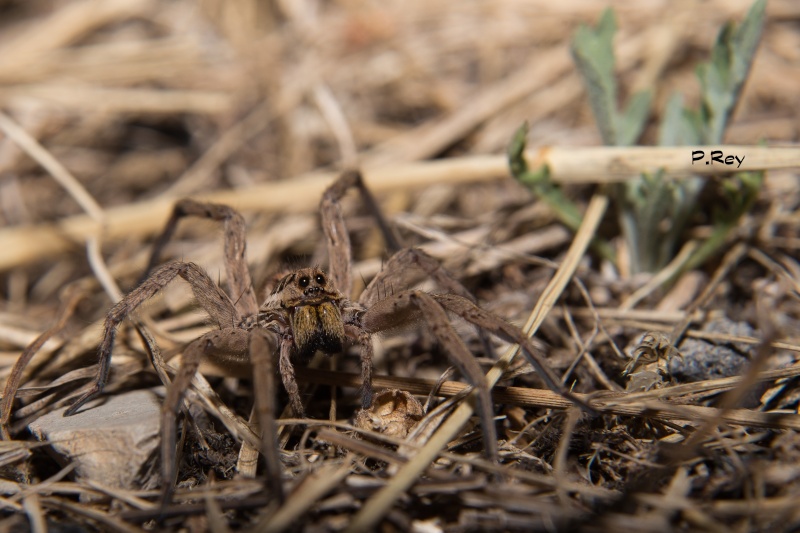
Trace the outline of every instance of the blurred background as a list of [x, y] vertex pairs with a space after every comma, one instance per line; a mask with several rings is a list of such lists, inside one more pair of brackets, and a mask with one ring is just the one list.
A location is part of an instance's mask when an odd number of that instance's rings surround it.
[[[380, 1], [132, 0], [66, 1], [29, 0], [0, 2], [0, 107], [43, 144], [81, 181], [103, 208], [166, 193], [180, 195], [289, 178], [320, 167], [335, 166], [354, 148], [362, 165], [384, 164], [473, 153], [501, 153], [523, 119], [531, 122], [531, 144], [592, 145], [600, 143], [585, 95], [569, 54], [569, 40], [580, 24], [595, 24], [607, 3], [574, 0], [565, 2], [506, 0], [457, 2], [437, 0]], [[698, 92], [694, 66], [705, 59], [723, 22], [742, 19], [751, 1], [610, 2], [618, 14], [617, 66], [624, 95], [643, 88], [655, 88], [654, 122], [670, 94], [679, 89], [691, 105]], [[800, 73], [800, 4], [791, 0], [770, 0], [762, 43], [726, 142], [735, 143], [797, 141]], [[52, 220], [80, 211], [43, 172], [4, 139], [0, 158], [1, 223], [8, 226]], [[342, 145], [341, 124], [332, 124], [330, 108], [338, 109], [356, 146]]]

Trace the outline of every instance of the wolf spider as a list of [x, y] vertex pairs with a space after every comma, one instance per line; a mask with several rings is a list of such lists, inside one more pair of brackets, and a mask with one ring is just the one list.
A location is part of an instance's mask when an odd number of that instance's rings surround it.
[[[497, 439], [490, 391], [478, 362], [448, 321], [449, 312], [482, 330], [521, 347], [523, 353], [551, 389], [575, 400], [543, 361], [541, 350], [519, 329], [476, 306], [469, 293], [432, 258], [417, 249], [401, 248], [357, 171], [346, 172], [325, 191], [319, 207], [329, 254], [329, 274], [316, 267], [299, 269], [284, 276], [259, 307], [245, 258], [245, 229], [243, 217], [228, 206], [184, 200], [177, 203], [168, 224], [154, 246], [148, 271], [157, 263], [160, 252], [173, 233], [180, 218], [187, 216], [205, 217], [224, 223], [224, 251], [228, 293], [220, 289], [203, 270], [191, 262], [175, 261], [159, 267], [108, 312], [98, 353], [99, 369], [93, 386], [65, 412], [65, 417], [75, 414], [85, 403], [101, 393], [109, 375], [111, 354], [117, 326], [140, 306], [177, 277], [185, 279], [198, 302], [218, 327], [186, 345], [181, 364], [168, 390], [162, 409], [162, 505], [169, 501], [176, 470], [175, 454], [177, 417], [185, 393], [202, 360], [210, 358], [220, 365], [252, 364], [257, 417], [262, 433], [261, 451], [267, 459], [267, 477], [275, 496], [281, 497], [280, 468], [274, 424], [273, 352], [278, 351], [278, 372], [296, 417], [306, 416], [294, 373], [294, 362], [306, 363], [318, 350], [330, 355], [341, 352], [349, 338], [360, 346], [362, 408], [369, 408], [372, 401], [372, 336], [416, 320], [424, 321], [457, 368], [478, 391], [478, 407], [486, 453], [493, 459], [497, 459]], [[350, 297], [352, 286], [350, 241], [339, 202], [349, 188], [356, 188], [376, 219], [393, 254], [384, 267], [354, 302]], [[448, 294], [432, 294], [418, 290], [405, 290], [387, 295], [384, 288], [400, 281], [409, 266], [416, 266], [433, 278]]]

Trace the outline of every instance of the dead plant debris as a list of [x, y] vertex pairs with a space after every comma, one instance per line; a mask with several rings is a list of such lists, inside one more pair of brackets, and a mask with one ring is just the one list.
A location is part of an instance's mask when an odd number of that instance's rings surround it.
[[[530, 122], [529, 147], [587, 147], [600, 143], [582, 87], [567, 50], [576, 26], [596, 21], [604, 4], [501, 1], [278, 2], [203, 0], [0, 1], [0, 234], [15, 246], [0, 274], [0, 377], [19, 392], [1, 402], [5, 439], [0, 442], [0, 514], [10, 530], [349, 530], [370, 523], [382, 531], [571, 530], [789, 531], [800, 528], [800, 364], [800, 216], [800, 182], [790, 170], [769, 171], [758, 200], [732, 237], [728, 252], [662, 286], [675, 270], [633, 277], [590, 252], [577, 254], [573, 236], [496, 163], [521, 121]], [[417, 471], [414, 459], [474, 402], [462, 376], [445, 374], [448, 358], [425, 328], [408, 328], [375, 343], [375, 403], [359, 413], [359, 362], [354, 350], [297, 370], [309, 419], [280, 418], [279, 450], [285, 500], [273, 498], [254, 453], [261, 443], [251, 413], [255, 394], [248, 375], [222, 377], [203, 367], [187, 397], [173, 505], [159, 509], [160, 474], [152, 424], [165, 395], [148, 344], [172, 367], [185, 344], [211, 328], [191, 307], [186, 285], [170, 284], [135, 317], [154, 336], [149, 340], [128, 321], [120, 327], [106, 393], [73, 433], [54, 415], [83, 393], [94, 372], [103, 319], [113, 302], [136, 286], [146, 268], [154, 235], [174, 201], [187, 196], [231, 203], [245, 212], [249, 263], [259, 300], [282, 269], [328, 264], [315, 206], [329, 175], [356, 165], [380, 177], [378, 202], [404, 240], [433, 256], [477, 297], [480, 306], [519, 325], [537, 309], [536, 338], [547, 345], [549, 368], [597, 413], [580, 413], [519, 360], [492, 371], [499, 461], [485, 459], [478, 417], [467, 418]], [[740, 18], [751, 3], [715, 0], [698, 4], [614, 2], [620, 30], [615, 43], [620, 89], [656, 88], [654, 109], [662, 111], [673, 90], [697, 99], [693, 68], [725, 21]], [[770, 0], [761, 46], [725, 142], [734, 145], [789, 145], [800, 141], [800, 6], [792, 0]], [[220, 281], [224, 273], [221, 231], [209, 222], [182, 223], [163, 258], [193, 261]], [[379, 273], [386, 247], [361, 205], [346, 197], [343, 206], [355, 254], [354, 292]], [[454, 320], [459, 334], [487, 371], [509, 348]], [[565, 193], [591, 212], [604, 213], [583, 171], [581, 183], [565, 185]], [[123, 413], [149, 429], [125, 432], [113, 425]], [[693, 217], [691, 236], [708, 234], [709, 212]], [[59, 236], [51, 255], [40, 252], [44, 226]], [[575, 273], [553, 284], [555, 270], [569, 260]], [[614, 235], [610, 216], [595, 231]], [[96, 446], [76, 447], [77, 434]], [[131, 453], [102, 447], [135, 446]]]

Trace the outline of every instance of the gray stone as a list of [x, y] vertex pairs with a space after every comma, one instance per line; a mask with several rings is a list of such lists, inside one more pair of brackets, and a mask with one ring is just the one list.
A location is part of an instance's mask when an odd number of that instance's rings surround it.
[[136, 481], [145, 463], [159, 444], [160, 418], [160, 400], [152, 391], [140, 390], [119, 395], [107, 396], [89, 403], [78, 413], [70, 417], [63, 417], [64, 408], [38, 418], [28, 426], [38, 440], [49, 442], [56, 455], [65, 462], [76, 462], [75, 472], [77, 476], [96, 481], [110, 487], [128, 489], [137, 487]]
[[[717, 379], [744, 374], [745, 369], [754, 353], [754, 345], [732, 342], [718, 342], [700, 339], [686, 338], [678, 348], [685, 359], [673, 358], [670, 362], [670, 373], [677, 381], [682, 383]], [[704, 331], [735, 336], [754, 336], [758, 333], [748, 324], [741, 322], [734, 322], [724, 317], [720, 317], [709, 322], [703, 329]]]

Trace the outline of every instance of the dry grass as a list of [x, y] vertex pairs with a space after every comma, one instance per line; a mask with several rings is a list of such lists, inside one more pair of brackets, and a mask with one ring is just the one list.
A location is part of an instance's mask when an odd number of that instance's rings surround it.
[[[155, 490], [110, 488], [58, 465], [24, 428], [32, 418], [65, 402], [71, 387], [89, 378], [105, 310], [142, 275], [151, 236], [162, 227], [174, 199], [189, 196], [233, 204], [248, 217], [248, 254], [257, 283], [287, 263], [326, 262], [315, 212], [322, 190], [341, 166], [358, 164], [405, 239], [435, 255], [475, 293], [484, 307], [526, 327], [549, 344], [551, 366], [601, 413], [582, 417], [515, 360], [512, 347], [496, 345], [502, 355], [486, 364], [497, 404], [501, 464], [485, 462], [463, 383], [438, 380], [446, 361], [423, 331], [380, 341], [376, 385], [456, 400], [430, 412], [410, 438], [361, 435], [348, 421], [355, 411], [351, 357], [339, 357], [339, 370], [306, 370], [313, 421], [286, 420], [281, 441], [288, 499], [279, 507], [256, 481], [210, 466], [209, 457], [236, 462], [237, 451], [259, 442], [245, 422], [252, 396], [248, 379], [195, 383], [215, 422], [199, 421], [208, 441], [222, 444], [182, 470], [178, 502], [160, 527], [226, 530], [248, 528], [427, 530], [792, 530], [800, 524], [798, 365], [800, 309], [798, 142], [800, 135], [800, 7], [792, 0], [770, 0], [764, 36], [726, 143], [750, 146], [748, 165], [770, 169], [759, 202], [734, 235], [727, 253], [664, 287], [674, 270], [635, 279], [584, 252], [593, 235], [615, 236], [613, 209], [597, 185], [626, 178], [629, 168], [666, 166], [675, 177], [687, 173], [691, 149], [602, 150], [581, 85], [568, 54], [568, 39], [578, 24], [596, 21], [603, 6], [593, 2], [494, 1], [314, 2], [91, 0], [56, 2], [6, 0], [0, 4], [0, 374], [4, 380], [27, 345], [48, 331], [24, 373], [9, 440], [0, 442], [0, 511], [10, 526], [39, 531], [74, 524], [105, 530], [135, 531], [155, 527]], [[693, 67], [705, 57], [722, 22], [742, 16], [751, 2], [612, 2], [618, 13], [618, 70], [622, 89], [656, 88], [655, 116], [644, 140], [653, 140], [659, 112], [674, 90], [697, 100]], [[586, 221], [575, 237], [558, 225], [547, 209], [508, 176], [502, 151], [523, 119], [531, 123], [529, 161], [548, 161], [570, 196], [583, 204]], [[644, 392], [625, 392], [626, 354], [645, 330], [685, 337], [680, 351], [706, 369], [676, 375], [676, 383]], [[208, 326], [190, 311], [186, 287], [177, 283], [145, 309], [158, 342], [167, 356]], [[215, 278], [222, 269], [220, 235], [209, 223], [185, 223], [167, 254], [201, 263]], [[135, 336], [122, 332], [109, 395], [160, 383]], [[367, 281], [380, 268], [383, 246], [356, 202], [344, 205], [356, 247], [356, 269]], [[690, 237], [708, 235], [708, 213], [699, 213]], [[185, 453], [200, 449], [190, 431]], [[731, 370], [731, 356], [751, 364]], [[473, 332], [461, 332], [479, 350]]]

